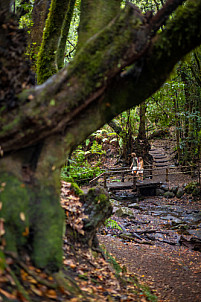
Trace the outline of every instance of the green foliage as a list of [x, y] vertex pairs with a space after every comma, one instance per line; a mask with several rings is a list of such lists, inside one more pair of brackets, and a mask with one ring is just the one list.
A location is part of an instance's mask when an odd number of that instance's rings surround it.
[[[143, 0], [145, 1], [139, 0], [130, 0], [129, 2], [133, 3], [134, 4], [140, 8], [143, 12], [151, 11], [156, 12], [160, 7], [161, 9], [162, 3], [162, 1], [156, 0]], [[122, 9], [125, 6], [126, 0], [123, 0], [122, 3]]]
[[122, 229], [115, 220], [114, 220], [110, 218], [108, 218], [105, 222], [105, 226], [108, 227], [115, 229], [121, 230], [122, 232]]
[[107, 261], [111, 264], [114, 269], [117, 276], [120, 276], [118, 275], [122, 272], [122, 268], [121, 267], [117, 262], [114, 257], [111, 256], [109, 252], [105, 249], [104, 251], [106, 255], [107, 259]]
[[196, 192], [198, 188], [199, 184], [196, 182], [190, 182], [185, 188], [185, 192], [188, 194], [193, 194], [193, 192]]
[[[79, 146], [73, 153], [71, 157], [72, 158], [68, 160], [68, 165], [62, 168], [61, 174], [61, 178], [64, 179], [67, 177], [71, 177], [75, 182], [83, 183], [87, 182], [102, 173], [104, 171], [100, 168], [102, 157], [106, 152], [102, 149], [102, 145], [100, 144], [95, 140], [93, 140], [92, 144], [89, 150], [85, 150], [85, 146], [89, 146], [91, 140], [87, 139], [84, 145], [84, 147], [83, 146]], [[90, 163], [89, 159], [92, 158], [94, 162]]]
[[23, 9], [26, 13], [22, 15], [19, 21], [19, 27], [27, 29], [27, 30], [29, 34], [29, 30], [33, 24], [32, 19], [32, 12], [34, 1], [35, 0], [31, 0], [26, 3], [21, 3], [21, 1], [16, 1], [16, 8]]

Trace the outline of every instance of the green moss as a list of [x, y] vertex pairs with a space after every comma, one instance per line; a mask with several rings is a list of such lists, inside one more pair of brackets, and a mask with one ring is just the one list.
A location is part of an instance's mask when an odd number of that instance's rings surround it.
[[99, 194], [95, 199], [95, 201], [99, 204], [100, 203], [104, 203], [104, 205], [107, 201], [108, 203], [108, 196], [107, 196], [104, 194]]
[[2, 209], [0, 213], [0, 218], [4, 219], [5, 230], [6, 250], [17, 252], [22, 246], [26, 244], [27, 240], [27, 233], [30, 224], [29, 219], [29, 201], [31, 193], [28, 187], [26, 186], [15, 177], [12, 175], [5, 173], [3, 173], [0, 178], [0, 200], [2, 203]]
[[73, 183], [71, 183], [71, 187], [74, 191], [76, 195], [80, 196], [84, 194], [83, 192], [75, 182]]
[[42, 268], [46, 267], [52, 271], [56, 271], [61, 267], [62, 263], [62, 246], [63, 242], [62, 237], [64, 217], [64, 214], [59, 202], [59, 196], [52, 187], [46, 187], [45, 190], [41, 190], [38, 192], [36, 194], [38, 202], [35, 202], [31, 217], [34, 227], [33, 249], [33, 253], [32, 257], [37, 266]]
[[48, 16], [46, 23], [45, 30], [43, 34], [43, 39], [39, 53], [38, 57], [37, 66], [37, 78], [38, 84], [42, 84], [47, 79], [58, 71], [56, 64], [56, 54], [59, 42], [62, 27], [64, 18], [69, 5], [69, 1], [53, 0], [51, 4]]
[[188, 194], [192, 194], [194, 190], [196, 190], [198, 187], [198, 183], [196, 182], [190, 182], [185, 188], [185, 192]]
[[[93, 91], [98, 82], [98, 87], [101, 87], [104, 83], [104, 78], [108, 76], [115, 64], [121, 69], [121, 65], [122, 57], [125, 53], [129, 46], [128, 41], [133, 39], [134, 32], [142, 25], [141, 19], [128, 16], [130, 12], [126, 11], [121, 14], [125, 17], [123, 19], [122, 16], [117, 18], [116, 22], [112, 23], [98, 33], [96, 37], [92, 38], [86, 42], [85, 46], [78, 52], [73, 62], [69, 66], [69, 77], [72, 75], [79, 77], [79, 86], [84, 88], [79, 91], [79, 95], [77, 97], [82, 99], [84, 95], [89, 95], [91, 91]], [[125, 25], [125, 19], [128, 15], [127, 21], [129, 25]], [[118, 37], [121, 36], [121, 39]]]
[[2, 208], [0, 212], [0, 218], [4, 219], [5, 232], [4, 236], [6, 243], [6, 250], [12, 251], [17, 253], [27, 247], [28, 243], [31, 250], [31, 256], [36, 266], [43, 268], [48, 268], [52, 271], [58, 270], [62, 264], [62, 235], [64, 218], [64, 214], [59, 202], [59, 195], [54, 187], [50, 186], [44, 188], [43, 185], [32, 188], [29, 186], [24, 184], [16, 177], [7, 173], [2, 173], [0, 180], [0, 200], [2, 204]]

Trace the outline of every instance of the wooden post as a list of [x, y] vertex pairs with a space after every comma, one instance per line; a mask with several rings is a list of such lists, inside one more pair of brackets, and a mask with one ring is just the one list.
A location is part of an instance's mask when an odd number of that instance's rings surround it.
[[168, 179], [168, 168], [166, 168], [166, 182], [170, 181]]
[[122, 172], [122, 177], [121, 181], [124, 182], [124, 172]]
[[106, 179], [107, 175], [108, 174], [104, 173], [104, 188], [108, 187], [106, 185]]

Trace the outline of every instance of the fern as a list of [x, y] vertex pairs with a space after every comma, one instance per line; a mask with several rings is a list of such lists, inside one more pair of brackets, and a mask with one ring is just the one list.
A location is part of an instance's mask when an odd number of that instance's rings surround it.
[[114, 220], [110, 218], [109, 218], [105, 221], [105, 225], [106, 227], [115, 228], [122, 231], [122, 229], [115, 220]]

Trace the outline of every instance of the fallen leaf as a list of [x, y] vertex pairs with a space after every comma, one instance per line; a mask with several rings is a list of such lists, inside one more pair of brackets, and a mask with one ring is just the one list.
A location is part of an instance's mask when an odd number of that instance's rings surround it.
[[31, 289], [36, 295], [41, 296], [43, 295], [42, 291], [38, 289], [33, 285], [31, 285]]
[[2, 289], [0, 289], [0, 293], [4, 295], [6, 298], [11, 299], [16, 299], [16, 297], [8, 292]]
[[55, 299], [57, 299], [57, 296], [56, 291], [52, 290], [48, 290], [45, 294], [48, 298]]
[[21, 234], [24, 236], [28, 236], [29, 234], [29, 227], [26, 227], [24, 232]]

